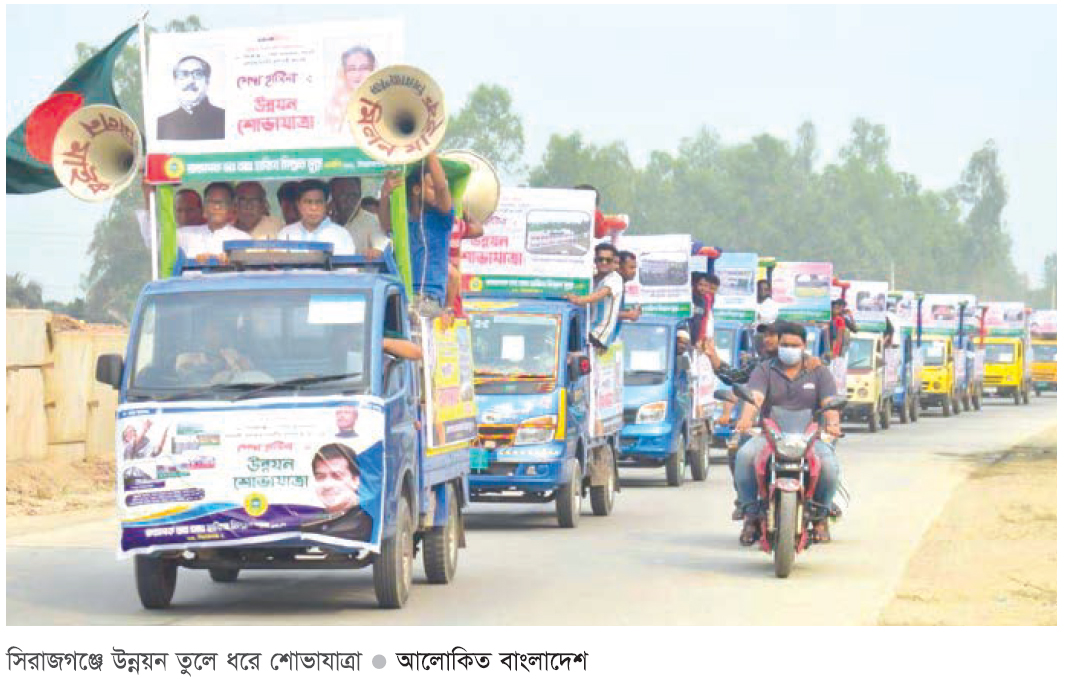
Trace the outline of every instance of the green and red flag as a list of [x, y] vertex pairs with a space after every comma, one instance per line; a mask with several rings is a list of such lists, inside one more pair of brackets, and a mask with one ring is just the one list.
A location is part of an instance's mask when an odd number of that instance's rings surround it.
[[115, 62], [129, 38], [138, 28], [134, 25], [119, 35], [106, 47], [90, 58], [69, 77], [13, 131], [7, 136], [7, 173], [6, 194], [29, 194], [57, 188], [62, 186], [52, 170], [52, 147], [57, 131], [64, 120], [78, 108], [94, 104], [102, 104], [119, 107], [113, 84], [113, 71]]

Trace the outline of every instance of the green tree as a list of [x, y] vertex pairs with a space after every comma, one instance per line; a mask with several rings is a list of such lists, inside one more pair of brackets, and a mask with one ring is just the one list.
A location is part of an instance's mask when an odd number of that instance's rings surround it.
[[521, 117], [512, 110], [512, 99], [509, 91], [500, 85], [481, 84], [471, 93], [462, 109], [450, 119], [444, 144], [445, 148], [461, 148], [470, 149], [482, 155], [492, 163], [501, 174], [515, 178], [525, 172], [522, 160], [525, 150], [524, 132]]
[[606, 213], [624, 213], [632, 215], [636, 205], [636, 173], [624, 142], [617, 141], [602, 146], [585, 142], [580, 134], [575, 132], [565, 136], [555, 134], [551, 136], [541, 161], [529, 174], [529, 185], [536, 187], [554, 187], [569, 188], [581, 184], [592, 184], [599, 192], [601, 210]]
[[24, 308], [33, 309], [42, 308], [44, 304], [41, 284], [24, 277], [22, 272], [6, 275], [6, 306], [10, 308]]
[[[114, 198], [106, 216], [95, 225], [93, 238], [87, 251], [92, 261], [89, 270], [82, 278], [82, 286], [85, 291], [85, 312], [91, 319], [127, 322], [138, 292], [150, 277], [150, 257], [140, 237], [134, 210], [144, 206], [140, 188], [136, 183]], [[144, 126], [140, 65], [140, 45], [125, 48], [115, 67], [114, 74], [115, 91], [123, 109], [136, 121], [143, 134]], [[184, 32], [204, 30], [198, 17], [191, 15], [185, 19], [172, 21], [165, 25], [165, 32]], [[100, 49], [81, 43], [76, 48], [78, 60], [82, 63]], [[156, 30], [149, 27], [149, 34]]]

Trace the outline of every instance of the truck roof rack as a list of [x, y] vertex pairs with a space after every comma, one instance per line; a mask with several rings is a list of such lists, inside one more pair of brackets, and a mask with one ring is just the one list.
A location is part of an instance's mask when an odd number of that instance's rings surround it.
[[245, 271], [277, 271], [303, 269], [330, 271], [345, 269], [355, 269], [370, 273], [398, 275], [398, 269], [390, 251], [379, 257], [369, 257], [357, 255], [341, 256], [333, 255], [333, 244], [324, 242], [306, 242], [267, 240], [234, 240], [223, 243], [225, 256], [190, 259], [179, 249], [172, 276], [180, 276], [190, 273], [206, 274]]

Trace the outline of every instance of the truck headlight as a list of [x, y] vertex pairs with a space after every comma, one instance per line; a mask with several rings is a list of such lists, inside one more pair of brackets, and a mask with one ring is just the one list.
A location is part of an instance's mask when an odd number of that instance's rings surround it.
[[858, 390], [857, 394], [859, 398], [864, 398], [868, 397], [869, 391], [865, 386], [861, 386]]
[[519, 425], [514, 441], [514, 445], [542, 444], [552, 441], [557, 427], [557, 416], [551, 415], [537, 417], [526, 420]]
[[649, 403], [641, 406], [637, 414], [636, 424], [649, 424], [662, 422], [665, 418], [667, 409], [667, 401], [658, 401]]

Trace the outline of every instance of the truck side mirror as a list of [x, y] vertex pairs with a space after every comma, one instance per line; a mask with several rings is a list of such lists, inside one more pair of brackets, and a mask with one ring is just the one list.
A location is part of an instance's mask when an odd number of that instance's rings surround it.
[[569, 357], [567, 363], [567, 381], [571, 383], [577, 381], [583, 376], [591, 374], [591, 360], [586, 356], [582, 354]]
[[96, 368], [96, 381], [109, 385], [116, 390], [120, 388], [124, 365], [122, 356], [117, 354], [106, 354], [98, 357]]

